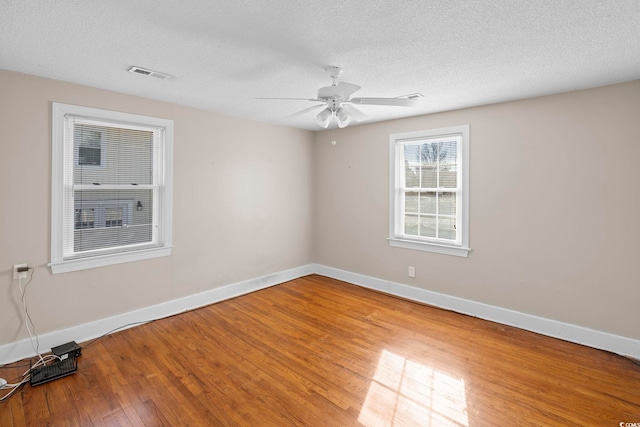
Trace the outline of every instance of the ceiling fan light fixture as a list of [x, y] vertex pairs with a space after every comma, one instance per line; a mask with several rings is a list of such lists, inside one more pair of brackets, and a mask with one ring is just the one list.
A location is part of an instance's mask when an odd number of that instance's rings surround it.
[[328, 128], [330, 122], [332, 117], [332, 111], [328, 108], [327, 108], [322, 111], [316, 116], [316, 121], [318, 125], [324, 128]]
[[338, 125], [341, 129], [349, 125], [352, 119], [352, 118], [347, 112], [344, 108], [341, 108], [337, 110], [336, 115]]
[[258, 98], [262, 99], [293, 100], [311, 101], [318, 104], [290, 115], [284, 118], [295, 118], [317, 109], [323, 109], [315, 117], [316, 122], [320, 127], [328, 129], [335, 117], [335, 127], [345, 128], [352, 122], [357, 123], [367, 121], [371, 118], [354, 106], [367, 105], [374, 105], [388, 107], [416, 107], [424, 96], [419, 93], [413, 93], [394, 98], [380, 97], [352, 97], [361, 87], [355, 84], [335, 81], [340, 77], [342, 71], [341, 67], [332, 66], [325, 68], [332, 79], [332, 84], [318, 89], [316, 98]]

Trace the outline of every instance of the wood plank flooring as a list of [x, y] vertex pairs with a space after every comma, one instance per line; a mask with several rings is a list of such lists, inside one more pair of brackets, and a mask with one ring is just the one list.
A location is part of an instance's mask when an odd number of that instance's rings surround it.
[[[32, 388], [28, 385], [0, 406], [0, 426], [351, 426], [455, 426], [459, 427], [498, 426], [618, 426], [622, 423], [640, 423], [640, 365], [617, 355], [388, 296], [339, 281], [314, 275], [110, 335], [91, 343], [85, 343], [77, 374]], [[0, 369], [0, 376], [11, 378], [25, 368]]]

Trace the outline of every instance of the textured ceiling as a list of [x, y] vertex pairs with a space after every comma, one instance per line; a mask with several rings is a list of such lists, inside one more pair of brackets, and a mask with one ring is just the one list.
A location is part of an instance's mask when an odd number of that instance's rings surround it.
[[[392, 97], [418, 92], [426, 96], [418, 108], [365, 106], [358, 107], [375, 121], [461, 108], [640, 79], [640, 0], [477, 0], [463, 1], [441, 0], [379, 0], [271, 1], [149, 0], [0, 0], [0, 68], [217, 111], [233, 115], [319, 131], [313, 112], [293, 119], [282, 118], [312, 105], [306, 101], [256, 100], [260, 97], [315, 97], [318, 88], [332, 83], [323, 68], [333, 64], [344, 68], [341, 80], [363, 86], [354, 96], [371, 97]], [[176, 76], [167, 81], [126, 72], [134, 65]]]

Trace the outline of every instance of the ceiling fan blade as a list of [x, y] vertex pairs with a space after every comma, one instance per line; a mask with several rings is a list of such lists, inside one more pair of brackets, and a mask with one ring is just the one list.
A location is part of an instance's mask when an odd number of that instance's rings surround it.
[[315, 101], [320, 102], [324, 102], [324, 100], [322, 99], [302, 98], [252, 98], [255, 99], [263, 99], [270, 100], [272, 99], [278, 101], [310, 101], [314, 102]]
[[413, 107], [418, 105], [418, 100], [403, 98], [373, 98], [370, 97], [366, 98], [352, 98], [349, 102], [359, 105], [373, 105], [392, 106], [396, 106]]
[[361, 122], [365, 121], [369, 119], [369, 117], [361, 111], [352, 105], [346, 104], [345, 103], [342, 107], [353, 119], [353, 120], [357, 122]]
[[324, 102], [323, 100], [319, 99], [299, 98], [274, 98], [258, 97], [260, 98], [255, 98], [253, 99], [268, 100], [294, 100], [311, 101]]
[[336, 94], [338, 95], [343, 99], [349, 99], [350, 96], [361, 88], [360, 86], [353, 84], [344, 82], [340, 82], [335, 86]]
[[285, 119], [287, 119], [297, 117], [304, 114], [317, 109], [321, 107], [325, 107], [327, 105], [325, 104], [319, 104], [302, 110], [285, 117]]

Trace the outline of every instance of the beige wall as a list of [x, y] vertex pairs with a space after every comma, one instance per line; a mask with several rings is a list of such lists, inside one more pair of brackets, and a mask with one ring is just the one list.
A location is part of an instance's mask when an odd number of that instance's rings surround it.
[[[11, 265], [24, 262], [35, 267], [35, 277], [27, 290], [30, 314], [40, 334], [107, 317], [244, 280], [312, 263], [313, 200], [313, 145], [311, 132], [236, 118], [186, 107], [0, 70], [0, 326], [0, 345], [25, 338], [17, 283], [11, 279]], [[174, 250], [172, 256], [52, 276], [46, 265], [50, 260], [51, 101], [174, 119], [175, 128], [174, 147]]]
[[[640, 339], [640, 223], [639, 219], [640, 149], [640, 80], [624, 84], [412, 118], [363, 125], [317, 133], [315, 137], [316, 184], [315, 262], [329, 266], [627, 337]], [[473, 251], [465, 258], [394, 248], [388, 246], [388, 134], [459, 125], [470, 124], [470, 244]], [[408, 265], [416, 266], [416, 279], [408, 278]]]
[[[0, 70], [0, 345], [25, 338], [17, 285], [11, 278], [11, 265], [25, 261], [37, 269], [28, 294], [31, 315], [39, 333], [58, 330], [312, 262], [637, 339], [640, 335], [640, 268], [638, 244], [640, 237], [638, 186], [640, 182], [640, 81], [576, 92], [316, 133], [251, 121], [172, 104]], [[50, 257], [51, 101], [168, 118], [175, 120], [174, 197], [174, 248], [173, 256], [52, 276], [46, 265]], [[462, 124], [471, 125], [471, 253], [468, 259], [389, 247], [386, 240], [388, 227], [388, 134]], [[416, 266], [417, 278], [407, 278], [408, 265]]]

